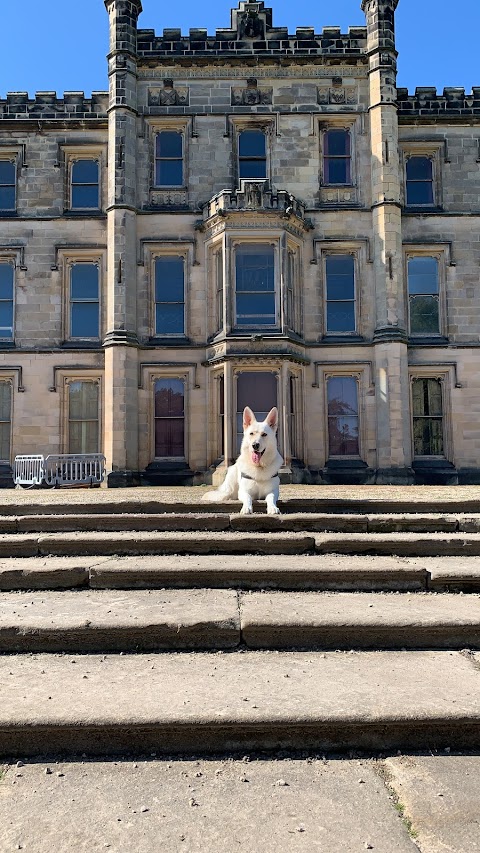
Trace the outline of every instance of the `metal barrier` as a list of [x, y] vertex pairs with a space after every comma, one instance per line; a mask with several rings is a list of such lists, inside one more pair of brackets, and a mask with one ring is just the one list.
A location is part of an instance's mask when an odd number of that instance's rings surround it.
[[44, 459], [43, 455], [20, 455], [15, 457], [13, 478], [16, 485], [21, 486], [32, 486], [41, 484], [44, 477]]
[[105, 457], [101, 454], [51, 454], [44, 458], [42, 455], [30, 456], [15, 456], [14, 473], [14, 481], [17, 486], [30, 486], [45, 484], [51, 487], [67, 485], [89, 485], [100, 484], [105, 476]]

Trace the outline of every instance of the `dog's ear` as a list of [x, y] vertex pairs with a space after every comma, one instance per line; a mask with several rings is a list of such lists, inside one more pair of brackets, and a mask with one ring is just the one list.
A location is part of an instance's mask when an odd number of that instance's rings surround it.
[[247, 405], [243, 412], [243, 426], [244, 430], [246, 429], [256, 420], [255, 415], [251, 409]]
[[276, 407], [271, 409], [266, 418], [266, 422], [269, 427], [276, 431], [278, 427], [278, 411]]

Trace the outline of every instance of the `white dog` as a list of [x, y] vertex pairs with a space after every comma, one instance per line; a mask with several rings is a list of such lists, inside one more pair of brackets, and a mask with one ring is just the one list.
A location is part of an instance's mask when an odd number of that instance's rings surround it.
[[228, 467], [224, 482], [220, 488], [204, 495], [203, 499], [208, 501], [237, 500], [242, 502], [241, 514], [249, 514], [253, 513], [253, 500], [266, 499], [267, 514], [277, 514], [281, 511], [277, 507], [280, 480], [278, 474], [283, 462], [277, 448], [276, 433], [278, 425], [278, 409], [273, 407], [263, 422], [258, 422], [250, 407], [245, 407], [243, 414], [243, 422], [244, 434], [239, 457], [234, 465]]

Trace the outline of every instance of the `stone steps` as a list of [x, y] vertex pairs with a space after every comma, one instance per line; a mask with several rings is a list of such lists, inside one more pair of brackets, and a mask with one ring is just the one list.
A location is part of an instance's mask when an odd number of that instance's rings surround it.
[[182, 555], [145, 555], [130, 557], [107, 556], [29, 557], [17, 558], [13, 557], [0, 560], [0, 590], [46, 590], [79, 588], [108, 589], [209, 588], [356, 591], [422, 590], [480, 592], [480, 557], [417, 557], [379, 556], [333, 554], [275, 555], [275, 561], [265, 555], [224, 555], [212, 554], [208, 556]]
[[132, 500], [61, 500], [50, 498], [37, 513], [29, 497], [0, 512], [0, 754], [24, 756], [53, 752], [100, 754], [131, 752], [187, 753], [280, 749], [329, 749], [476, 748], [480, 743], [480, 578], [480, 506], [432, 509], [425, 499], [414, 514], [400, 501], [386, 513], [367, 500], [338, 503], [289, 499], [281, 516], [240, 516], [232, 504], [217, 506], [144, 500], [135, 506]]
[[0, 593], [0, 652], [89, 652], [248, 648], [253, 649], [440, 649], [480, 649], [480, 596], [439, 595], [434, 593], [403, 593], [239, 592], [228, 590], [197, 589], [165, 590], [97, 590]]
[[72, 753], [91, 755], [122, 753], [192, 754], [285, 749], [315, 750], [474, 749], [480, 747], [480, 675], [478, 657], [454, 651], [360, 652], [316, 652], [236, 651], [211, 653], [199, 652], [113, 655], [29, 654], [0, 655], [0, 682], [3, 688], [0, 709], [0, 754], [14, 756]]

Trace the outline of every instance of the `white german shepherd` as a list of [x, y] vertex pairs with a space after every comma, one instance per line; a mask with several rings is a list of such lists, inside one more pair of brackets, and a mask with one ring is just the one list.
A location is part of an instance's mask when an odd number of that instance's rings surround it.
[[276, 434], [278, 425], [278, 408], [272, 408], [263, 422], [258, 422], [250, 407], [245, 407], [243, 414], [243, 422], [244, 434], [239, 457], [234, 465], [228, 467], [224, 482], [218, 489], [204, 495], [203, 499], [209, 501], [238, 500], [242, 502], [241, 514], [249, 514], [253, 513], [253, 500], [266, 499], [267, 514], [277, 514], [281, 511], [277, 507], [280, 480], [278, 474], [283, 462], [277, 448]]

